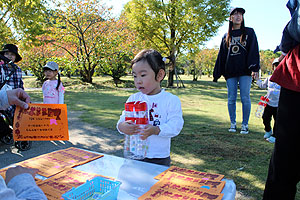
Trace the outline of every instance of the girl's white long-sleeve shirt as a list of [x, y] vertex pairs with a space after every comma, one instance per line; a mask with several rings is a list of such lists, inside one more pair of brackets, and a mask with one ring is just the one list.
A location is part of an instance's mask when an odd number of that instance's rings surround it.
[[64, 104], [64, 88], [63, 86], [61, 82], [59, 88], [58, 86], [58, 91], [56, 88], [58, 80], [46, 80], [43, 84], [42, 88], [43, 94], [43, 103], [46, 104]]
[[[177, 136], [183, 128], [184, 121], [182, 115], [182, 111], [180, 99], [176, 96], [161, 89], [161, 92], [155, 95], [146, 95], [140, 92], [136, 93], [132, 95], [128, 98], [127, 102], [139, 101], [143, 101], [147, 102], [147, 106], [149, 115], [149, 124], [155, 126], [159, 126], [161, 132], [157, 135], [152, 135], [147, 138], [149, 146], [148, 147], [147, 158], [165, 158], [170, 156], [171, 138]], [[118, 124], [125, 121], [125, 111], [123, 111], [117, 124], [117, 128], [120, 133], [123, 134], [118, 128]]]
[[264, 81], [260, 80], [256, 81], [257, 86], [263, 89], [268, 89], [266, 97], [269, 98], [269, 102], [267, 104], [270, 106], [274, 107], [278, 107], [279, 98], [280, 94], [280, 90], [281, 86], [276, 83], [269, 80], [271, 76], [268, 76]]

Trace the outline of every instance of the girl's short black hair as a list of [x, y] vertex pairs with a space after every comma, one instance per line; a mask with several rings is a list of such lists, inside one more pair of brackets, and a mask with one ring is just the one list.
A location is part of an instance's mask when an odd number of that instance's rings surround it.
[[151, 49], [145, 49], [141, 51], [140, 51], [134, 58], [131, 62], [131, 68], [136, 63], [140, 61], [146, 61], [150, 66], [155, 73], [155, 80], [157, 77], [157, 75], [160, 69], [163, 69], [165, 72], [165, 64], [164, 59], [158, 51]]

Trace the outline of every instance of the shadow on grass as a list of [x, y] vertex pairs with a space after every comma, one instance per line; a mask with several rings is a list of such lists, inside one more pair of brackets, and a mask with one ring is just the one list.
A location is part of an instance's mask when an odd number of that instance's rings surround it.
[[266, 179], [269, 160], [273, 149], [273, 145], [263, 141], [261, 133], [253, 131], [249, 134], [245, 135], [238, 133], [228, 133], [228, 124], [222, 123], [214, 118], [211, 118], [204, 115], [186, 115], [183, 117], [190, 119], [196, 119], [200, 120], [197, 124], [189, 125], [189, 121], [185, 121], [185, 126], [195, 128], [187, 130], [185, 127], [178, 136], [172, 139], [172, 146], [171, 151], [175, 159], [177, 155], [182, 156], [188, 155], [188, 157], [195, 159], [195, 162], [191, 162], [187, 164], [178, 159], [172, 160], [173, 165], [191, 168], [201, 171], [208, 171], [216, 173], [224, 174], [226, 178], [233, 179], [237, 186], [237, 190], [242, 191], [245, 195], [250, 195], [256, 199], [260, 199], [262, 196], [264, 184]]

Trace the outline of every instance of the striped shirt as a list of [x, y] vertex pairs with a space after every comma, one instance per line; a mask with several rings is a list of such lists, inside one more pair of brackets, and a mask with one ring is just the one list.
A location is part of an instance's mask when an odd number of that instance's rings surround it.
[[[13, 89], [20, 88], [24, 89], [22, 78], [22, 71], [18, 66], [16, 70], [9, 79], [6, 84], [10, 85], [12, 88]], [[5, 63], [4, 65], [0, 65], [1, 71], [0, 78], [0, 82], [3, 83], [5, 79], [9, 74], [12, 70], [12, 68], [7, 66]]]
[[[20, 88], [24, 90], [24, 88], [22, 78], [22, 70], [18, 67], [17, 67], [15, 72], [11, 75], [9, 79], [6, 83], [8, 85], [12, 87], [12, 89]], [[0, 64], [0, 83], [2, 83], [4, 82], [6, 78], [12, 70], [13, 69], [6, 64], [2, 64], [1, 66]], [[14, 115], [15, 108], [16, 106], [14, 105], [12, 106], [11, 106], [5, 111], [9, 118], [10, 117], [12, 119]]]

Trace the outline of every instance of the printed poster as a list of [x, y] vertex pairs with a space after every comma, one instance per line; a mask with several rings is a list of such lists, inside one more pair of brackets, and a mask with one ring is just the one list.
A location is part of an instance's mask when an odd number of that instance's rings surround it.
[[56, 151], [29, 159], [16, 164], [18, 165], [29, 168], [33, 168], [38, 170], [37, 174], [38, 174], [45, 177], [49, 177], [62, 171], [67, 168], [69, 168], [87, 163], [88, 162], [104, 156], [102, 155], [73, 147], [69, 147], [71, 148]]
[[180, 174], [186, 175], [197, 178], [206, 178], [210, 180], [219, 181], [221, 181], [224, 177], [224, 175], [212, 173], [200, 172], [201, 171], [187, 169], [174, 166], [171, 166], [170, 168], [160, 174], [155, 177], [154, 178], [158, 180], [162, 178], [168, 171], [172, 172], [176, 172]]
[[151, 189], [146, 193], [137, 199], [142, 200], [171, 200], [175, 199], [194, 200], [221, 200], [224, 194], [211, 192], [207, 190], [197, 187], [188, 186], [176, 184], [171, 182], [164, 179], [161, 180], [163, 181], [160, 181], [153, 186], [152, 185]]
[[67, 108], [66, 104], [27, 104], [29, 105], [28, 109], [24, 109], [17, 106], [14, 116], [13, 135], [15, 141], [40, 141], [63, 140], [69, 140], [68, 126], [67, 113]]
[[200, 187], [200, 188], [208, 190], [215, 193], [221, 193], [225, 185], [225, 181], [216, 181], [210, 180], [206, 178], [197, 178], [185, 175], [180, 174], [176, 172], [168, 172], [164, 175], [163, 180], [165, 180], [171, 182], [175, 184], [180, 185], [195, 187]]

